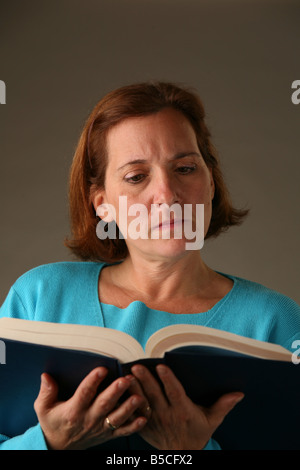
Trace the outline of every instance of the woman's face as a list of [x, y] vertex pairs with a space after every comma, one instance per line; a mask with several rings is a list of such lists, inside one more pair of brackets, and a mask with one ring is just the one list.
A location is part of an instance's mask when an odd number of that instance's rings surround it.
[[[192, 206], [193, 231], [196, 227], [197, 204], [204, 204], [204, 236], [208, 229], [211, 217], [211, 209], [214, 192], [214, 185], [211, 172], [206, 165], [199, 150], [194, 130], [183, 114], [173, 109], [168, 108], [148, 116], [126, 119], [109, 130], [107, 138], [108, 163], [105, 180], [105, 189], [97, 192], [93, 202], [96, 209], [100, 204], [109, 204], [115, 208], [116, 221], [126, 241], [129, 251], [139, 250], [150, 256], [168, 257], [185, 253], [187, 240], [184, 229], [186, 204]], [[146, 235], [142, 238], [131, 237], [132, 227], [138, 228], [133, 219], [140, 221]], [[142, 204], [145, 210], [129, 214], [131, 205]], [[161, 208], [159, 223], [167, 221], [157, 229], [158, 219], [151, 218], [156, 210], [156, 216]], [[165, 209], [175, 204], [177, 208], [175, 214]], [[120, 195], [126, 203], [123, 209], [119, 207]], [[181, 239], [176, 236], [179, 225], [182, 229]]]

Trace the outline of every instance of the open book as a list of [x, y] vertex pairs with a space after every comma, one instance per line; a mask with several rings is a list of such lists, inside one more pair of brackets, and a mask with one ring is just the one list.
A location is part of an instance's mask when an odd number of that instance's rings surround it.
[[196, 325], [177, 324], [160, 329], [149, 338], [144, 351], [141, 345], [132, 337], [124, 332], [108, 328], [74, 324], [63, 324], [7, 318], [0, 318], [0, 338], [14, 340], [47, 346], [84, 351], [103, 355], [117, 359], [122, 363], [130, 362], [147, 358], [159, 358], [164, 356], [165, 352], [178, 348], [197, 345], [214, 347], [229, 350], [262, 358], [287, 361], [291, 361], [291, 353], [281, 346], [252, 339], [215, 329]]
[[300, 366], [292, 364], [292, 353], [280, 346], [197, 325], [173, 325], [159, 330], [150, 337], [144, 350], [138, 342], [126, 333], [111, 329], [91, 326], [60, 324], [5, 318], [0, 318], [0, 338], [5, 346], [5, 360], [0, 358], [0, 434], [11, 436], [20, 434], [38, 421], [32, 407], [39, 390], [41, 372], [47, 372], [57, 380], [61, 394], [59, 399], [69, 399], [82, 379], [95, 367], [102, 365], [109, 369], [109, 373], [103, 384], [103, 388], [113, 380], [130, 372], [130, 368], [134, 362], [145, 363], [155, 375], [155, 364], [164, 363], [170, 367], [184, 386], [187, 394], [194, 402], [207, 407], [223, 394], [232, 391], [243, 391], [246, 397], [226, 418], [215, 435], [223, 448], [242, 449], [300, 449], [298, 428], [300, 417], [299, 395], [300, 387]]

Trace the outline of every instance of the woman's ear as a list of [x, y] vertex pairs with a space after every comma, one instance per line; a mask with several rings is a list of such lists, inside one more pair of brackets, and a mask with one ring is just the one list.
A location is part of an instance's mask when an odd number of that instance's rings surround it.
[[111, 205], [106, 202], [106, 198], [105, 191], [103, 190], [99, 190], [99, 189], [92, 192], [91, 193], [91, 200], [92, 202], [97, 215], [99, 217], [106, 222], [112, 222], [114, 219], [115, 214], [111, 207]]
[[90, 199], [93, 205], [96, 212], [97, 214], [97, 209], [104, 201], [104, 191], [100, 190], [93, 190], [91, 189], [90, 195]]

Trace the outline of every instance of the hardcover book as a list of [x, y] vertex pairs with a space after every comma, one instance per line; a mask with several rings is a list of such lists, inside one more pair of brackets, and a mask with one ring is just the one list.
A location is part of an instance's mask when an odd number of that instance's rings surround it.
[[299, 393], [300, 389], [300, 368], [292, 360], [292, 353], [280, 346], [197, 325], [173, 325], [159, 330], [150, 337], [144, 350], [138, 342], [126, 333], [106, 328], [82, 325], [59, 324], [7, 318], [0, 318], [0, 338], [5, 346], [5, 359], [0, 366], [0, 434], [12, 437], [23, 433], [38, 422], [32, 406], [39, 392], [41, 374], [46, 371], [56, 380], [59, 386], [61, 401], [70, 398], [81, 381], [94, 367], [103, 366], [108, 367], [109, 373], [102, 385], [102, 389], [118, 377], [129, 373], [133, 363], [143, 363], [155, 374], [155, 367], [159, 362], [169, 366], [183, 385], [188, 396], [199, 405], [208, 406], [224, 393], [238, 391], [244, 392], [245, 397], [227, 416], [213, 437], [218, 441], [222, 449], [256, 449], [277, 450], [300, 449], [299, 429], [300, 417]]

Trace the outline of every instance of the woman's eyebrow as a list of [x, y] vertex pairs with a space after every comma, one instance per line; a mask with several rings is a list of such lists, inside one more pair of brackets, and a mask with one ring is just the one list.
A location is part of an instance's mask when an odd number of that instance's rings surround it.
[[[201, 154], [197, 152], [193, 151], [189, 152], [181, 152], [177, 154], [176, 154], [169, 160], [172, 161], [195, 155], [194, 156], [202, 157], [201, 156]], [[125, 164], [118, 168], [117, 171], [119, 171], [123, 169], [125, 167], [131, 165], [143, 163], [147, 163], [149, 161], [146, 159], [136, 159], [125, 163]]]
[[117, 169], [117, 171], [119, 171], [125, 167], [131, 165], [133, 165], [139, 163], [147, 163], [147, 160], [143, 159], [134, 159], [136, 160], [132, 160], [126, 163]]

